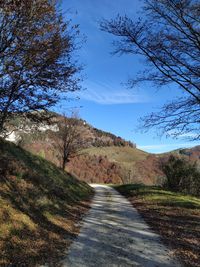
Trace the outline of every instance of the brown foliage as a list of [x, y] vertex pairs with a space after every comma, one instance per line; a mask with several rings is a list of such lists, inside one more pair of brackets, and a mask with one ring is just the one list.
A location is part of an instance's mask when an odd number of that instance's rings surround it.
[[109, 162], [107, 158], [105, 157], [99, 156], [81, 155], [71, 159], [67, 166], [68, 171], [76, 176], [80, 179], [85, 181], [89, 183], [106, 183], [121, 184], [122, 182], [122, 178], [121, 169], [117, 164]]
[[150, 155], [144, 160], [136, 162], [135, 169], [136, 167], [137, 171], [138, 178], [140, 177], [142, 182], [145, 184], [156, 184], [162, 182], [162, 178], [161, 181], [159, 178], [161, 178], [164, 176], [163, 172], [160, 167], [160, 159], [157, 157], [153, 155]]
[[11, 118], [15, 118], [16, 114], [21, 114], [28, 116], [33, 120], [44, 119], [37, 114], [42, 110], [45, 111], [56, 103], [64, 92], [79, 90], [78, 79], [76, 75], [80, 68], [72, 58], [72, 54], [76, 48], [75, 39], [78, 33], [77, 27], [71, 26], [70, 22], [64, 22], [61, 11], [59, 11], [55, 1], [42, 0], [38, 1], [33, 1], [21, 0], [19, 1], [5, 0], [0, 2], [0, 88], [0, 131], [5, 130], [5, 123]]

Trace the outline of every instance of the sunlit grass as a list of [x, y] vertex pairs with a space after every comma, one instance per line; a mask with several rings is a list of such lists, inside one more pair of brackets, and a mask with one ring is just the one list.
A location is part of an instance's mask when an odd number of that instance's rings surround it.
[[115, 161], [119, 163], [128, 164], [130, 163], [133, 164], [133, 162], [146, 159], [146, 158], [148, 155], [149, 154], [145, 152], [137, 149], [136, 148], [126, 147], [121, 147], [111, 146], [109, 147], [94, 147], [86, 149], [83, 152], [87, 153], [91, 155], [103, 156], [107, 156], [108, 160], [113, 161]]
[[162, 188], [154, 186], [146, 186], [139, 184], [132, 184], [128, 185], [116, 186], [117, 189], [123, 194], [125, 194], [131, 196], [136, 196], [145, 200], [146, 201], [153, 202], [154, 204], [158, 204], [166, 206], [173, 206], [189, 208], [195, 208], [200, 209], [200, 199], [189, 195], [186, 195], [166, 190], [163, 190]]

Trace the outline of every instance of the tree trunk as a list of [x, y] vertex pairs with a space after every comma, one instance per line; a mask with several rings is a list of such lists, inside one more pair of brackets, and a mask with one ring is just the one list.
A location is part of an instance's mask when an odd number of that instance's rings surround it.
[[65, 171], [66, 161], [67, 163], [66, 158], [63, 158], [62, 166], [62, 170]]

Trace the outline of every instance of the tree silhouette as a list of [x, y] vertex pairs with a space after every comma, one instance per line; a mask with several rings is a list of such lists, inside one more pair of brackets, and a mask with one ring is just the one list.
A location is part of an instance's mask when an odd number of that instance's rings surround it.
[[21, 0], [19, 1], [9, 0], [0, 1], [0, 133], [6, 128], [6, 122], [17, 114], [22, 116], [27, 116], [33, 120], [37, 120], [42, 121], [45, 117], [45, 112], [37, 112], [40, 111], [45, 111], [49, 108], [57, 103], [62, 96], [63, 93], [80, 89], [78, 83], [79, 79], [77, 75], [80, 69], [77, 63], [73, 58], [73, 52], [77, 49], [76, 38], [79, 33], [77, 26], [72, 26], [70, 21], [64, 21], [62, 15], [57, 6], [56, 1], [40, 0], [33, 1], [31, 0]]
[[193, 139], [200, 139], [200, 80], [200, 2], [196, 0], [144, 0], [145, 4], [143, 10], [143, 17], [136, 22], [126, 16], [122, 17], [118, 15], [115, 19], [101, 21], [101, 29], [114, 35], [118, 38], [114, 44], [116, 49], [113, 53], [120, 54], [129, 54], [140, 55], [145, 58], [145, 64], [146, 68], [142, 71], [134, 78], [129, 81], [129, 85], [133, 86], [140, 82], [152, 82], [158, 86], [162, 86], [170, 84], [178, 86], [183, 92], [183, 96], [163, 106], [162, 110], [157, 113], [153, 113], [143, 118], [141, 122], [144, 129], [147, 130], [153, 127], [160, 127], [165, 134], [175, 136], [175, 137], [180, 135], [189, 136]]
[[69, 159], [73, 157], [83, 148], [86, 141], [85, 141], [83, 137], [83, 133], [82, 122], [78, 119], [78, 115], [74, 113], [70, 116], [71, 117], [67, 117], [65, 113], [57, 124], [59, 129], [56, 133], [55, 133], [57, 137], [57, 141], [55, 144], [55, 146], [58, 152], [58, 157], [60, 160], [62, 169], [65, 170], [66, 165], [69, 161]]

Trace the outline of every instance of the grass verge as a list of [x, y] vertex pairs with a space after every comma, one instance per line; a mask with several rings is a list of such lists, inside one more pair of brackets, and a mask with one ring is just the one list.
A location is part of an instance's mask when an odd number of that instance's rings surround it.
[[93, 194], [93, 190], [85, 183], [80, 181], [59, 169], [53, 164], [47, 161], [41, 157], [35, 156], [28, 152], [9, 142], [6, 142], [0, 139], [0, 266], [38, 266], [44, 264], [48, 264], [51, 266], [59, 266], [59, 259], [62, 259], [66, 253], [66, 249], [78, 232], [79, 228], [77, 224], [88, 209], [90, 200]]
[[151, 227], [154, 231], [161, 235], [162, 240], [172, 251], [174, 255], [180, 259], [182, 263], [189, 267], [196, 267], [200, 266], [200, 199], [190, 196], [176, 193], [153, 186], [147, 186], [135, 184], [130, 184], [128, 185], [114, 186], [120, 193], [129, 199], [132, 204], [139, 212], [145, 220]]

